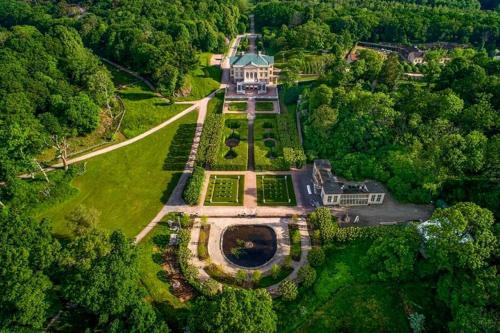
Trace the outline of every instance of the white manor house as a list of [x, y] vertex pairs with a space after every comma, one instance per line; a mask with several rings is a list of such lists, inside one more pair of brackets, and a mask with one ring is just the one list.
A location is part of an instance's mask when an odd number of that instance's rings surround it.
[[323, 205], [358, 206], [376, 204], [382, 204], [385, 197], [385, 190], [380, 184], [371, 181], [367, 181], [359, 183], [339, 181], [331, 172], [331, 163], [327, 160], [315, 160], [313, 168], [313, 180], [315, 193], [320, 193]]
[[276, 85], [278, 76], [275, 72], [273, 56], [264, 55], [260, 52], [256, 53], [245, 53], [243, 52], [235, 56], [231, 56], [229, 60], [230, 64], [230, 80], [236, 84], [236, 93], [244, 95], [247, 90], [255, 91], [259, 94], [266, 94], [268, 86]]

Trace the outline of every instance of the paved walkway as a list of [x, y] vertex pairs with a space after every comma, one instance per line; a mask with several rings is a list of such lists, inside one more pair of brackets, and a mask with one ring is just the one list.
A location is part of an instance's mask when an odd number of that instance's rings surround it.
[[[263, 276], [270, 275], [273, 264], [283, 265], [286, 259], [290, 254], [290, 239], [288, 227], [291, 219], [280, 217], [274, 218], [209, 218], [207, 222], [210, 226], [210, 233], [208, 241], [208, 252], [211, 263], [219, 265], [223, 268], [225, 272], [234, 275], [237, 271], [241, 269], [250, 273], [257, 270], [261, 271]], [[225, 256], [222, 251], [221, 241], [224, 230], [231, 225], [263, 225], [271, 227], [276, 232], [277, 249], [275, 254], [272, 259], [260, 267], [252, 268], [246, 268], [238, 266], [230, 262]], [[307, 263], [307, 256], [311, 248], [311, 243], [305, 219], [301, 218], [297, 223], [301, 236], [301, 257], [299, 261], [292, 261], [291, 264], [293, 270], [287, 279], [292, 280], [297, 280], [298, 270]], [[193, 255], [190, 260], [191, 265], [197, 268], [199, 277], [201, 281], [206, 281], [209, 277], [205, 270], [206, 262], [199, 260], [197, 254], [197, 250], [200, 231], [200, 222], [198, 218], [191, 230], [191, 239], [188, 247]], [[278, 295], [279, 283], [266, 288], [273, 295]]]
[[[192, 106], [177, 114], [160, 124], [139, 135], [127, 140], [111, 146], [68, 160], [67, 163], [68, 165], [83, 161], [115, 150], [129, 145], [141, 140], [150, 135], [158, 131], [176, 121], [199, 107], [200, 103], [196, 102], [191, 102]], [[52, 165], [52, 166], [44, 170], [49, 171], [59, 168], [63, 167], [63, 162]]]

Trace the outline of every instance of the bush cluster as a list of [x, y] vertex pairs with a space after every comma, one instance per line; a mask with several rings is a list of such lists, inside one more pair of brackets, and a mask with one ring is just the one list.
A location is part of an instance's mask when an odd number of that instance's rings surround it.
[[192, 254], [188, 247], [190, 239], [190, 233], [189, 229], [183, 229], [179, 231], [179, 245], [177, 253], [180, 269], [182, 273], [190, 285], [194, 287], [198, 291], [202, 294], [207, 296], [211, 296], [217, 293], [218, 289], [218, 284], [210, 279], [204, 282], [203, 283], [199, 281], [197, 268], [193, 266], [189, 263], [189, 259], [191, 258]]
[[321, 207], [312, 212], [309, 216], [309, 220], [315, 228], [320, 231], [321, 238], [324, 243], [330, 242], [334, 239], [336, 232], [339, 228], [334, 217], [332, 215], [329, 209], [325, 207]]
[[187, 204], [192, 205], [196, 205], [199, 201], [200, 196], [202, 189], [204, 180], [205, 170], [201, 167], [195, 167], [193, 172], [188, 181], [183, 193], [183, 197]]
[[291, 301], [295, 300], [298, 295], [298, 289], [297, 285], [294, 281], [290, 280], [285, 280], [280, 283], [279, 287], [279, 291], [284, 301]]
[[331, 241], [340, 242], [348, 242], [359, 239], [375, 239], [379, 237], [389, 235], [396, 234], [400, 227], [398, 226], [375, 226], [371, 227], [353, 227], [337, 228], [334, 233]]
[[222, 139], [224, 126], [224, 116], [221, 114], [209, 114], [207, 117], [203, 127], [203, 131], [200, 139], [200, 143], [198, 148], [197, 159], [198, 164], [207, 168], [213, 168], [215, 165], [217, 160], [217, 156], [219, 149], [219, 144]]

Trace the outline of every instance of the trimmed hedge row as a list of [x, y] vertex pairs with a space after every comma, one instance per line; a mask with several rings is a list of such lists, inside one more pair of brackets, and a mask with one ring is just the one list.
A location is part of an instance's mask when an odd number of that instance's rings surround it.
[[401, 226], [396, 225], [392, 226], [382, 226], [360, 227], [351, 227], [337, 228], [331, 240], [331, 241], [336, 242], [348, 242], [359, 239], [374, 239], [378, 238], [382, 236], [387, 236], [392, 234], [396, 235], [401, 229]]
[[202, 167], [196, 166], [194, 170], [188, 181], [186, 186], [183, 192], [183, 197], [186, 203], [190, 205], [196, 205], [199, 201], [204, 181], [205, 171]]
[[206, 119], [205, 124], [204, 124], [197, 155], [197, 163], [207, 168], [211, 168], [215, 166], [217, 160], [217, 156], [219, 148], [219, 143], [222, 139], [223, 132], [224, 126], [224, 118], [223, 114], [209, 114]]
[[291, 128], [290, 123], [285, 115], [280, 115], [282, 116], [277, 117], [277, 122], [278, 130], [280, 141], [283, 147], [283, 154], [285, 162], [290, 166], [294, 166], [300, 168], [306, 163], [306, 156], [304, 152], [303, 148], [298, 141], [297, 136], [293, 134], [298, 130], [295, 128]]

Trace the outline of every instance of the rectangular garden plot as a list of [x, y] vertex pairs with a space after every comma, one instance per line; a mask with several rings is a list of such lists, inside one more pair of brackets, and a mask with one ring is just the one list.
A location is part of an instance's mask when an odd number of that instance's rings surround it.
[[275, 206], [296, 206], [296, 200], [291, 175], [257, 175], [257, 199], [258, 205]]
[[216, 165], [212, 168], [215, 170], [246, 170], [248, 161], [248, 128], [246, 115], [227, 114], [223, 116], [225, 120], [222, 139], [220, 140]]
[[283, 155], [283, 151], [280, 139], [281, 134], [278, 127], [276, 115], [258, 115], [255, 120], [254, 125], [254, 149], [255, 167], [256, 171], [268, 171], [289, 170], [289, 166], [285, 162]]
[[244, 175], [211, 175], [210, 177], [204, 204], [207, 206], [239, 206], [243, 205], [244, 183]]

